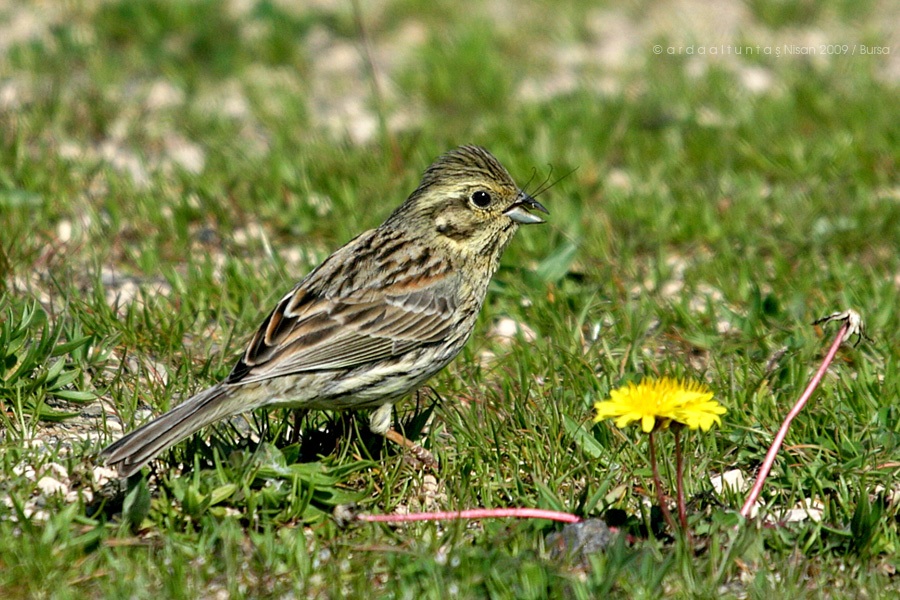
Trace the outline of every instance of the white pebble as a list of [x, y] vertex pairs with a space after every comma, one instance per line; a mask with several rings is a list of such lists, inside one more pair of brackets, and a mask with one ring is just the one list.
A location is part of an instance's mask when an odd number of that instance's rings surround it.
[[116, 470], [108, 468], [104, 466], [98, 466], [94, 468], [92, 473], [93, 481], [97, 486], [103, 486], [108, 482], [117, 478], [118, 478], [118, 473]]
[[733, 469], [720, 475], [711, 477], [710, 481], [716, 492], [720, 495], [727, 487], [730, 491], [737, 492], [744, 491], [747, 487], [747, 480], [743, 472], [737, 469]]
[[45, 494], [68, 494], [68, 487], [63, 483], [58, 480], [48, 476], [43, 476], [37, 482], [38, 488]]
[[506, 345], [514, 341], [519, 334], [525, 342], [533, 342], [537, 337], [535, 331], [531, 328], [523, 323], [518, 322], [511, 318], [507, 317], [503, 317], [494, 323], [488, 335], [493, 338], [499, 343]]

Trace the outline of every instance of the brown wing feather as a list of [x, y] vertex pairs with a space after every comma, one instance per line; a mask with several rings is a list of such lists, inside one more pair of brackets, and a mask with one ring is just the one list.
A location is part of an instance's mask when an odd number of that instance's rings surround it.
[[445, 264], [438, 268], [434, 265], [428, 269], [423, 269], [417, 279], [407, 278], [397, 281], [388, 273], [383, 273], [382, 282], [387, 278], [391, 284], [357, 290], [346, 296], [337, 297], [327, 292], [320, 294], [311, 293], [316, 280], [306, 280], [282, 299], [257, 332], [243, 357], [235, 367], [228, 379], [228, 383], [248, 383], [301, 372], [350, 368], [401, 354], [417, 347], [442, 341], [453, 331], [451, 317], [455, 309], [456, 278]]

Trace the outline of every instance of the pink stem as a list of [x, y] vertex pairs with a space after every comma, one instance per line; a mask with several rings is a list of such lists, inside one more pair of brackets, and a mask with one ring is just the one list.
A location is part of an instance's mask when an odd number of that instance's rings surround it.
[[845, 322], [840, 329], [822, 364], [810, 382], [785, 419], [772, 444], [758, 473], [757, 478], [741, 510], [741, 515], [745, 518], [749, 517], [750, 511], [760, 495], [763, 486], [785, 437], [791, 422], [802, 409], [818, 385], [837, 352], [850, 325], [849, 322]]
[[512, 517], [517, 518], [539, 518], [562, 522], [574, 523], [581, 522], [581, 518], [572, 514], [549, 510], [529, 508], [501, 508], [497, 509], [472, 509], [460, 511], [446, 511], [403, 514], [371, 515], [363, 514], [357, 516], [358, 520], [370, 522], [393, 522], [428, 521], [467, 519], [496, 518]]

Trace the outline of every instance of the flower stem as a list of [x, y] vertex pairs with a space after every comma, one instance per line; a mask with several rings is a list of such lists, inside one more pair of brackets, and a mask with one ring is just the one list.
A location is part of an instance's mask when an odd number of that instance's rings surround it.
[[810, 382], [785, 419], [769, 449], [752, 488], [741, 510], [741, 515], [745, 518], [749, 517], [750, 513], [760, 494], [763, 486], [785, 437], [791, 422], [802, 409], [820, 382], [851, 326], [850, 321], [845, 321], [839, 330], [832, 345], [825, 357], [822, 364]]
[[654, 432], [652, 431], [648, 434], [649, 442], [650, 461], [652, 472], [654, 485], [658, 504], [663, 515], [664, 519], [669, 527], [673, 532], [677, 530], [676, 524], [669, 510], [668, 509], [658, 468], [656, 456], [655, 439]]
[[677, 504], [679, 520], [682, 530], [689, 542], [691, 537], [687, 521], [683, 479], [684, 475], [683, 462], [683, 456], [681, 440], [681, 427], [676, 425], [672, 428], [675, 440], [676, 476], [677, 498]]

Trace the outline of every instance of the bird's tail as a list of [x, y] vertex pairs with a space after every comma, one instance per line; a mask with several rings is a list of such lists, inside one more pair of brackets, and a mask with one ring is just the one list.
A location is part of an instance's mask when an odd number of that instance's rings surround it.
[[127, 477], [133, 474], [162, 452], [186, 438], [203, 427], [228, 415], [231, 408], [226, 401], [232, 390], [220, 384], [201, 392], [157, 418], [121, 438], [101, 451], [100, 456], [106, 464], [117, 469], [121, 477]]

